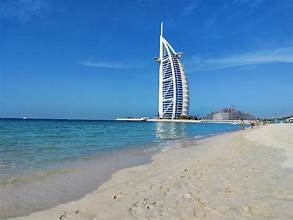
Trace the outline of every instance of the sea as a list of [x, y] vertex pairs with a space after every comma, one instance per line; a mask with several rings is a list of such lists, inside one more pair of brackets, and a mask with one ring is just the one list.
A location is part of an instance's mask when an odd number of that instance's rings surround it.
[[174, 144], [184, 140], [190, 140], [203, 138], [222, 133], [239, 130], [239, 125], [225, 124], [201, 123], [144, 122], [133, 122], [110, 120], [74, 120], [0, 119], [0, 220], [12, 217], [29, 215], [33, 212], [53, 207], [59, 204], [78, 199], [93, 191], [104, 182], [110, 178], [112, 174], [120, 169], [150, 162], [151, 156], [156, 153], [170, 149]]

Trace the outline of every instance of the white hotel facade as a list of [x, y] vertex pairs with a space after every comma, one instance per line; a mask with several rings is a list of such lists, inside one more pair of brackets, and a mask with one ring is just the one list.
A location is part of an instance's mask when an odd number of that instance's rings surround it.
[[163, 36], [163, 25], [161, 22], [160, 47], [160, 56], [154, 59], [159, 63], [159, 95], [158, 114], [159, 118], [163, 118], [172, 119], [179, 118], [183, 116], [188, 116], [189, 104], [189, 89], [183, 65], [180, 60], [182, 53], [180, 52], [176, 52]]

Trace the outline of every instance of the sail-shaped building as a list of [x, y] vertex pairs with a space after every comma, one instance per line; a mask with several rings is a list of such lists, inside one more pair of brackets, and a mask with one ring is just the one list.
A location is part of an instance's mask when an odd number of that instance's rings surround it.
[[183, 116], [188, 116], [189, 104], [189, 89], [183, 65], [180, 59], [183, 53], [179, 52], [176, 52], [163, 36], [163, 23], [161, 23], [160, 46], [160, 53], [159, 57], [154, 58], [159, 64], [159, 95], [158, 114], [159, 118], [163, 118], [172, 119], [179, 118]]

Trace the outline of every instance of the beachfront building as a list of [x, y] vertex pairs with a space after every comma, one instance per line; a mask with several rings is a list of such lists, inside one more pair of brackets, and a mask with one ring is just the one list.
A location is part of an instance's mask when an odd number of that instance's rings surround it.
[[247, 120], [251, 120], [255, 119], [255, 117], [248, 113], [244, 112], [242, 112], [233, 107], [227, 107], [229, 108], [224, 108], [216, 112], [213, 112], [204, 117], [205, 119], [212, 120], [241, 120], [239, 119]]
[[158, 117], [161, 118], [173, 119], [188, 116], [189, 104], [189, 91], [188, 84], [185, 73], [183, 65], [180, 59], [183, 53], [179, 52], [176, 52], [163, 36], [163, 25], [161, 22], [160, 47], [160, 56], [154, 59], [159, 63], [159, 96], [158, 113]]
[[227, 112], [216, 112], [218, 113], [213, 113], [212, 118], [214, 120], [230, 120], [230, 114]]

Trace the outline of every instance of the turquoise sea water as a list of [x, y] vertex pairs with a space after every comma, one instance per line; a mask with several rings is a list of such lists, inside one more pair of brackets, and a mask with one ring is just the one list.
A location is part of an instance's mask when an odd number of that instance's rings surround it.
[[[24, 120], [0, 119], [0, 219], [12, 216], [22, 215], [79, 197], [96, 188], [98, 184], [108, 178], [111, 172], [123, 167], [147, 162], [146, 155], [168, 147], [173, 141], [203, 137], [229, 131], [238, 130], [239, 125], [194, 123], [168, 123], [144, 122], [98, 121], [64, 120]], [[48, 193], [50, 193], [50, 201], [44, 201], [48, 199]], [[12, 207], [18, 207], [17, 211]]]
[[125, 148], [134, 148], [150, 146], [161, 147], [160, 143], [164, 143], [168, 141], [178, 139], [196, 136], [204, 136], [232, 130], [239, 129], [238, 125], [220, 124], [205, 124], [177, 123], [136, 122], [102, 121], [57, 120], [0, 120], [0, 178], [6, 175], [16, 174], [26, 169], [52, 168], [77, 159], [89, 157]]

